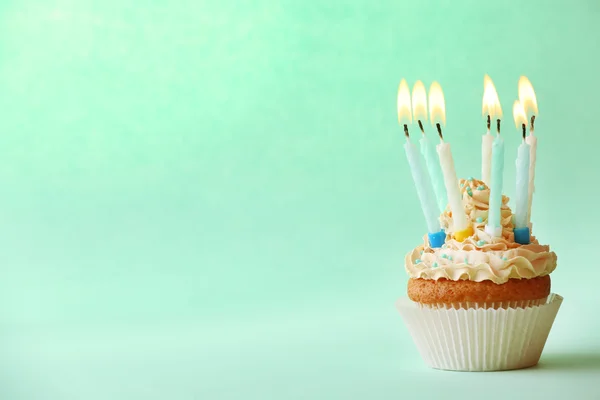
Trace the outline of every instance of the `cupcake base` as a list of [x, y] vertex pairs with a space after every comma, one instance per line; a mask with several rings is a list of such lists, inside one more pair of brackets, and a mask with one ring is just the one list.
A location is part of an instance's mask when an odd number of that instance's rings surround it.
[[508, 304], [495, 307], [478, 307], [472, 303], [469, 307], [439, 305], [435, 306], [425, 306], [414, 302], [407, 298], [398, 299], [397, 307], [423, 359], [428, 366], [437, 369], [459, 371], [496, 371], [526, 368], [536, 365], [540, 358], [549, 333], [563, 299], [560, 295], [552, 294], [538, 304], [519, 307], [514, 304]]
[[456, 303], [499, 303], [546, 299], [551, 292], [551, 283], [550, 274], [540, 277], [521, 279], [509, 279], [506, 283], [498, 284], [486, 279], [480, 282], [468, 280], [461, 280], [455, 281], [442, 278], [436, 280], [431, 279], [411, 278], [408, 282], [408, 297], [412, 300], [421, 304]]

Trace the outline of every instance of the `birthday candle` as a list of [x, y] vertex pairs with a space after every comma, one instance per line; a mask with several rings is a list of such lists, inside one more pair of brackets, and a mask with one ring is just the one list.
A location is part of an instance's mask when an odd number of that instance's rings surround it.
[[[486, 232], [491, 235], [497, 237], [501, 236], [501, 213], [502, 199], [503, 181], [504, 159], [504, 141], [498, 130], [498, 133], [492, 145], [492, 152], [491, 183], [489, 204], [488, 219], [488, 223], [486, 227]], [[498, 128], [501, 121], [498, 119]]]
[[513, 114], [516, 126], [522, 129], [522, 135], [523, 139], [521, 144], [518, 148], [518, 154], [516, 162], [516, 197], [515, 220], [515, 229], [526, 228], [530, 225], [528, 216], [529, 184], [530, 152], [530, 146], [526, 141], [526, 115], [520, 101], [515, 101], [513, 108]]
[[444, 182], [443, 174], [438, 156], [437, 157], [435, 147], [424, 134], [420, 140], [421, 148], [421, 152], [425, 159], [426, 163], [436, 196], [437, 203], [440, 213], [444, 212], [448, 203], [445, 185]]
[[[462, 241], [465, 237], [470, 235], [470, 232], [466, 232], [468, 226], [465, 212], [463, 206], [450, 145], [449, 143], [444, 142], [441, 127], [445, 122], [445, 102], [443, 92], [441, 87], [438, 82], [433, 82], [430, 88], [429, 94], [430, 116], [430, 122], [436, 126], [441, 142], [436, 146], [444, 179], [445, 186], [449, 204], [452, 212], [453, 224], [454, 233], [457, 240]], [[460, 237], [456, 237], [457, 232]]]
[[492, 148], [494, 137], [490, 132], [491, 119], [495, 117], [498, 112], [501, 112], [498, 96], [493, 82], [489, 76], [485, 74], [484, 79], [484, 91], [482, 103], [482, 115], [487, 117], [487, 133], [482, 136], [482, 180], [489, 186], [491, 182], [490, 174], [491, 170]]
[[535, 183], [534, 185], [535, 177], [536, 156], [537, 150], [537, 138], [534, 134], [533, 128], [530, 131], [530, 135], [525, 138], [526, 142], [530, 148], [529, 170], [528, 177], [529, 175], [528, 190], [528, 213], [530, 219], [531, 217], [531, 211], [533, 195], [535, 188]]
[[488, 186], [490, 183], [491, 157], [492, 155], [492, 146], [494, 138], [490, 133], [489, 127], [487, 133], [482, 136], [482, 179]]
[[441, 143], [437, 145], [437, 150], [444, 177], [445, 186], [447, 191], [448, 199], [452, 213], [454, 231], [464, 231], [467, 227], [466, 215], [462, 205], [461, 197], [453, 159], [451, 151], [450, 144], [442, 141]]
[[413, 118], [417, 121], [422, 134], [420, 141], [420, 149], [425, 161], [431, 181], [440, 213], [445, 211], [447, 204], [447, 199], [446, 190], [444, 185], [444, 181], [438, 157], [437, 157], [434, 145], [426, 136], [422, 121], [427, 121], [427, 95], [425, 87], [421, 81], [417, 81], [413, 87], [412, 98]]
[[404, 146], [406, 154], [417, 193], [420, 200], [421, 207], [427, 223], [428, 233], [432, 234], [440, 231], [439, 215], [437, 206], [430, 179], [421, 159], [421, 156], [415, 145], [410, 142], [409, 133], [407, 123], [412, 122], [412, 115], [410, 93], [408, 86], [404, 78], [399, 85], [397, 103], [398, 120], [400, 124], [404, 126], [404, 131], [406, 138], [406, 142]]
[[426, 171], [421, 160], [421, 156], [418, 151], [415, 145], [410, 142], [408, 135], [404, 146], [413, 179], [420, 201], [422, 210], [425, 217], [429, 233], [440, 232], [439, 214], [432, 187], [427, 175]]
[[523, 107], [525, 113], [531, 115], [530, 135], [526, 138], [526, 142], [530, 145], [530, 157], [529, 178], [528, 201], [528, 216], [531, 221], [531, 210], [533, 194], [535, 189], [535, 184], [534, 186], [537, 149], [537, 138], [534, 134], [534, 125], [535, 119], [538, 114], [538, 108], [536, 95], [531, 83], [527, 77], [521, 75], [518, 85], [519, 101]]
[[501, 215], [504, 162], [504, 141], [500, 134], [500, 124], [502, 115], [502, 111], [499, 99], [494, 85], [490, 77], [485, 74], [484, 83], [483, 113], [487, 115], [491, 123], [491, 118], [496, 118], [497, 126], [497, 134], [492, 142], [491, 151], [492, 154], [489, 181], [487, 183], [490, 188], [490, 193], [488, 215], [488, 221], [484, 230], [492, 237], [500, 237], [502, 234]]

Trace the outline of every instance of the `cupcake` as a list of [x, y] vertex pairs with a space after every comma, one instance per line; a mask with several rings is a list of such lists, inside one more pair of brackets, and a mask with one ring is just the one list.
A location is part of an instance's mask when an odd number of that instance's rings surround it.
[[557, 266], [557, 255], [531, 235], [528, 245], [515, 242], [513, 216], [506, 196], [502, 196], [501, 219], [502, 233], [494, 238], [485, 232], [488, 214], [490, 190], [482, 181], [471, 178], [460, 182], [462, 202], [468, 223], [473, 233], [462, 241], [454, 239], [452, 212], [447, 208], [439, 218], [446, 235], [445, 244], [439, 248], [431, 248], [426, 235], [423, 242], [405, 256], [405, 268], [410, 278], [408, 284], [408, 298], [400, 299], [397, 306], [425, 362], [433, 368], [466, 371], [488, 371], [524, 368], [537, 364], [563, 297], [552, 293], [550, 275]]

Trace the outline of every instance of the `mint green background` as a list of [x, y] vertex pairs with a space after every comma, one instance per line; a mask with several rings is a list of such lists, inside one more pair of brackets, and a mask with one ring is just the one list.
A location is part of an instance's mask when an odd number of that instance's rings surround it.
[[[122, 399], [282, 399], [545, 398], [598, 398], [600, 365], [597, 246], [599, 213], [598, 54], [600, 6], [594, 0], [552, 1], [256, 1], [13, 0], [0, 2], [0, 244], [0, 397], [7, 400]], [[553, 275], [554, 290], [566, 298], [538, 368], [520, 372], [473, 374], [434, 371], [425, 368], [393, 304], [405, 291], [404, 254], [421, 240], [425, 225], [412, 184], [395, 115], [395, 97], [399, 79], [441, 82], [447, 101], [447, 140], [452, 143], [459, 176], [479, 175], [482, 83], [484, 72], [494, 78], [506, 117], [506, 193], [514, 197], [514, 160], [519, 137], [510, 116], [520, 74], [532, 80], [539, 100], [537, 188], [533, 212], [535, 234], [559, 253], [559, 267]]]

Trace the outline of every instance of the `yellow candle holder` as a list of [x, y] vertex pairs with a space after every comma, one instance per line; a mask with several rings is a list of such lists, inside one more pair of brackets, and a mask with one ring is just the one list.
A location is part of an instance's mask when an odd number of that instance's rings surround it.
[[453, 236], [456, 241], [462, 242], [466, 239], [474, 234], [474, 232], [473, 228], [470, 224], [466, 229], [456, 232], [454, 232]]

